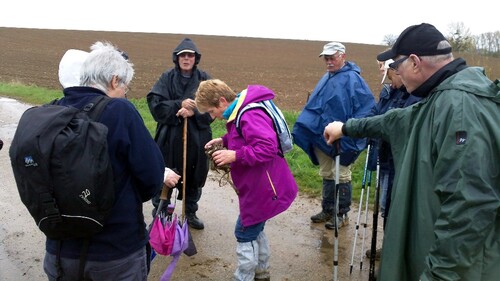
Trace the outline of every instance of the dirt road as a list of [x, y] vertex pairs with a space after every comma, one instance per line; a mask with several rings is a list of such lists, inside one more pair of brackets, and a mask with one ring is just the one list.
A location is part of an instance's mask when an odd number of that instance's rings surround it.
[[[0, 155], [0, 280], [47, 280], [43, 270], [44, 238], [19, 198], [11, 170], [8, 152], [17, 122], [21, 114], [28, 106], [9, 99], [0, 98], [0, 137], [5, 143]], [[333, 280], [334, 234], [331, 230], [326, 230], [323, 224], [311, 224], [309, 217], [320, 209], [320, 199], [299, 195], [289, 210], [266, 223], [265, 231], [270, 241], [271, 253], [271, 280]], [[205, 230], [191, 230], [199, 254], [190, 257], [182, 255], [175, 270], [172, 280], [230, 280], [236, 266], [235, 241], [233, 231], [238, 212], [238, 201], [235, 193], [230, 186], [219, 186], [217, 173], [211, 172], [210, 179], [204, 189], [198, 216], [205, 221]], [[338, 237], [338, 280], [368, 280], [369, 259], [363, 258], [363, 268], [360, 272], [360, 254], [362, 246], [363, 234], [366, 230], [364, 250], [370, 247], [372, 213], [368, 214], [368, 228], [359, 227], [353, 273], [349, 274], [353, 242], [358, 209], [357, 204], [353, 204], [350, 216], [350, 223], [347, 227], [340, 229]], [[158, 255], [153, 262], [149, 280], [158, 280], [172, 258]], [[149, 224], [151, 218], [151, 206], [149, 202], [144, 204], [144, 212]], [[383, 234], [380, 226], [378, 232], [379, 246]], [[181, 202], [178, 201], [176, 211], [181, 212]], [[366, 219], [362, 212], [361, 223]]]

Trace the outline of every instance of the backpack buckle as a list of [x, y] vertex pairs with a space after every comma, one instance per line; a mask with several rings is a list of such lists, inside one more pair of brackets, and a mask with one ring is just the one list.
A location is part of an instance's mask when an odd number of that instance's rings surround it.
[[48, 220], [51, 221], [58, 223], [58, 222], [62, 222], [62, 218], [56, 202], [54, 198], [48, 193], [43, 193], [42, 195], [41, 193], [41, 198], [43, 209]]

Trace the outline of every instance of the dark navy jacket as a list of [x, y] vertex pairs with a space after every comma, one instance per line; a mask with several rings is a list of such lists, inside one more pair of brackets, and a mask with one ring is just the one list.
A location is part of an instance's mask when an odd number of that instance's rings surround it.
[[[116, 98], [109, 102], [103, 112], [99, 121], [108, 127], [108, 147], [115, 180], [119, 180], [115, 195], [115, 202], [110, 216], [102, 232], [94, 236], [91, 240], [88, 255], [88, 260], [101, 261], [107, 261], [125, 257], [145, 246], [148, 240], [143, 214], [142, 203], [150, 200], [162, 185], [164, 170], [164, 162], [160, 150], [145, 126], [141, 116], [129, 100]], [[58, 104], [81, 108], [90, 102], [98, 95], [104, 95], [103, 91], [88, 87], [72, 87], [64, 90], [64, 96]], [[82, 240], [63, 240], [61, 251], [61, 257], [79, 259], [82, 244]], [[46, 250], [53, 255], [57, 253], [57, 241], [48, 239], [46, 243]]]

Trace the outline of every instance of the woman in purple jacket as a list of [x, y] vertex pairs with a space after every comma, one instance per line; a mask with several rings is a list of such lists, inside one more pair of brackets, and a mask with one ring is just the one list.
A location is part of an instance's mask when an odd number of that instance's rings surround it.
[[274, 93], [269, 89], [260, 85], [252, 85], [238, 94], [220, 80], [214, 79], [201, 82], [196, 94], [195, 102], [199, 111], [209, 113], [211, 117], [227, 120], [226, 128], [228, 132], [222, 137], [211, 140], [205, 145], [206, 149], [221, 143], [228, 150], [218, 150], [212, 154], [213, 161], [218, 166], [229, 164], [231, 169], [231, 175], [239, 200], [240, 214], [236, 222], [235, 235], [238, 243], [237, 247], [238, 267], [234, 275], [235, 280], [269, 280], [269, 246], [267, 238], [264, 232], [264, 226], [266, 221], [284, 211], [291, 205], [297, 194], [297, 185], [285, 159], [279, 152], [279, 142], [272, 120], [263, 109], [250, 110], [241, 116], [240, 122], [241, 134], [236, 129], [235, 120], [239, 110], [249, 103], [274, 99]]

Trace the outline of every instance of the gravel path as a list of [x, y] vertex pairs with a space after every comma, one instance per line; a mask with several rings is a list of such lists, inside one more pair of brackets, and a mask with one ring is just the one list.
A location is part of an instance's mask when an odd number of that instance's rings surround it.
[[[5, 143], [0, 155], [0, 280], [47, 280], [43, 270], [44, 236], [37, 228], [33, 220], [20, 200], [13, 177], [8, 152], [17, 122], [22, 114], [29, 106], [8, 98], [0, 98], [0, 137]], [[333, 256], [334, 236], [333, 232], [324, 228], [323, 224], [311, 224], [309, 217], [320, 209], [320, 201], [316, 198], [310, 198], [304, 195], [299, 195], [288, 211], [272, 219], [266, 225], [265, 231], [270, 241], [271, 253], [271, 272], [272, 280], [333, 280]], [[199, 253], [191, 257], [181, 256], [173, 276], [172, 280], [230, 280], [236, 266], [236, 256], [235, 252], [236, 242], [233, 234], [234, 226], [238, 213], [238, 203], [236, 195], [230, 186], [219, 186], [219, 174], [211, 172], [201, 200], [198, 215], [205, 223], [205, 230], [190, 230]], [[359, 254], [362, 247], [363, 233], [366, 229], [365, 250], [371, 244], [371, 226], [365, 229], [359, 227], [353, 273], [349, 275], [349, 269], [357, 215], [357, 205], [353, 204], [350, 216], [351, 221], [347, 227], [340, 229], [338, 237], [338, 280], [368, 280], [369, 259], [363, 258], [363, 268], [360, 272], [360, 263]], [[172, 257], [157, 256], [153, 262], [149, 280], [158, 280], [170, 262]], [[144, 213], [149, 224], [151, 218], [151, 205], [148, 201], [144, 206]], [[383, 235], [380, 226], [378, 230], [379, 246]], [[180, 212], [182, 204], [178, 201], [176, 212]], [[368, 213], [368, 223], [371, 224], [372, 214]], [[365, 216], [363, 213], [360, 220], [364, 221]]]

